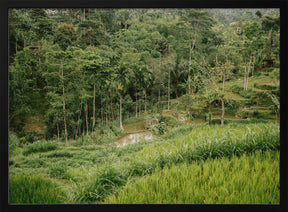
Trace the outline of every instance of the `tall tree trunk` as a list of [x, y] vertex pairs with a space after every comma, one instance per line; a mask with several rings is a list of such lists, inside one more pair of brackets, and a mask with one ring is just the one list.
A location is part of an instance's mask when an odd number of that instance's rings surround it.
[[123, 130], [124, 130], [122, 123], [122, 95], [120, 91], [120, 115], [119, 113], [120, 119], [120, 129]]
[[138, 101], [139, 103], [139, 108], [138, 106], [139, 110], [138, 114], [140, 117], [141, 113], [141, 102], [142, 98], [141, 100], [141, 94]]
[[170, 110], [170, 69], [168, 72], [168, 95], [167, 93], [168, 97], [168, 110]]
[[147, 111], [147, 97], [146, 90], [144, 90], [145, 104], [145, 114]]
[[222, 81], [223, 79], [222, 86], [222, 92], [224, 93], [225, 82], [226, 78], [225, 80], [226, 75], [224, 71], [223, 77]]
[[86, 100], [85, 110], [86, 118], [86, 132], [87, 130], [86, 134], [88, 137], [89, 133], [89, 130], [88, 125], [89, 127], [88, 120], [88, 107], [87, 98]]
[[188, 94], [191, 94], [191, 86], [190, 84], [191, 78], [190, 74], [192, 62], [192, 57], [191, 59], [192, 55], [192, 50], [191, 39], [189, 42], [189, 48], [190, 46], [189, 51], [189, 58], [188, 73]]
[[96, 93], [96, 86], [94, 83], [93, 101], [93, 116], [92, 129], [92, 133], [94, 131], [95, 123], [95, 111], [96, 103], [95, 105]]
[[60, 132], [59, 127], [59, 123], [57, 121], [57, 139], [59, 142], [59, 135], [60, 133], [59, 130]]
[[108, 107], [106, 105], [106, 114], [105, 112], [106, 118], [106, 126], [108, 123]]
[[187, 78], [188, 84], [188, 94], [189, 94], [193, 93], [190, 91], [192, 90], [191, 87], [190, 83], [191, 81], [191, 77], [189, 72], [188, 76], [188, 80]]
[[66, 109], [65, 94], [64, 78], [63, 62], [63, 60], [61, 60], [61, 72], [62, 88], [62, 93], [63, 109], [64, 128], [65, 142], [67, 142], [68, 135], [67, 132], [66, 114]]
[[189, 45], [189, 58], [188, 73], [188, 83], [189, 81], [188, 88], [188, 93], [190, 94], [194, 93], [194, 89], [190, 87], [192, 86], [190, 84], [191, 80], [191, 74], [190, 76], [192, 61], [192, 53], [195, 46], [196, 40], [196, 39], [193, 40], [193, 44], [191, 40], [193, 39], [191, 38], [190, 38]]
[[15, 44], [15, 51], [17, 54], [17, 47], [18, 49], [17, 42], [17, 36], [16, 34], [15, 41], [16, 39]]
[[136, 91], [136, 95], [135, 93], [136, 99], [135, 103], [136, 107], [135, 110], [136, 112], [135, 117], [138, 117], [138, 106], [137, 93], [137, 89]]
[[252, 77], [254, 73], [255, 64], [255, 60], [256, 60], [255, 56], [253, 56], [252, 67]]
[[82, 124], [83, 128], [82, 133], [82, 137], [84, 137], [85, 131], [85, 116], [84, 112], [85, 108], [83, 108], [83, 119]]
[[101, 106], [100, 104], [101, 108], [101, 110], [100, 108], [101, 112], [101, 122], [102, 126], [104, 123], [103, 110], [102, 97], [102, 93], [101, 96], [101, 102], [100, 100], [101, 104], [100, 102]]
[[221, 122], [222, 127], [224, 124], [224, 119], [225, 109], [224, 100], [222, 96], [221, 99], [222, 109]]
[[247, 73], [246, 69], [247, 69], [245, 65], [244, 70], [244, 92], [246, 89], [246, 74], [247, 76], [246, 71]]
[[112, 98], [113, 98], [111, 93], [110, 92], [110, 97], [111, 105], [110, 103], [111, 107], [111, 110], [112, 122], [115, 120], [115, 116], [113, 107], [113, 103]]
[[248, 90], [248, 86], [249, 76], [251, 65], [251, 56], [249, 62], [249, 63], [247, 71], [246, 85], [246, 90], [245, 88], [246, 92]]
[[78, 121], [76, 133], [78, 133], [79, 137], [81, 136], [81, 128], [79, 124], [82, 110], [82, 101], [81, 99], [80, 107], [80, 111], [78, 117]]
[[159, 84], [158, 93], [158, 101], [159, 103], [161, 99], [160, 96], [160, 86]]
[[179, 81], [178, 83], [178, 78], [174, 84], [175, 91], [176, 99], [178, 99], [178, 91], [177, 90]]

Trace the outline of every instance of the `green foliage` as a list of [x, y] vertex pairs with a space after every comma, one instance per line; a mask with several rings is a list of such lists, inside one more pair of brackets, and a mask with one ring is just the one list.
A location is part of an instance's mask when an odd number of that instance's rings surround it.
[[41, 133], [37, 131], [34, 131], [30, 132], [24, 133], [26, 134], [22, 137], [20, 139], [21, 144], [30, 144], [43, 139], [43, 133]]
[[77, 42], [78, 44], [84, 48], [85, 48], [88, 46], [95, 46], [100, 45], [105, 43], [108, 37], [108, 35], [102, 22], [97, 20], [86, 20], [78, 26], [77, 32], [79, 35]]
[[38, 175], [34, 176], [30, 175], [25, 175], [21, 174], [13, 176], [15, 175], [9, 177], [9, 203], [12, 204], [57, 204], [61, 203], [65, 200], [66, 196], [65, 192], [61, 188], [61, 184], [51, 180]]
[[241, 86], [235, 84], [235, 85], [232, 86], [231, 89], [233, 92], [237, 93], [246, 98], [251, 98], [254, 93], [255, 95], [255, 93], [252, 88], [248, 88], [248, 90], [243, 90], [245, 89]]
[[157, 130], [158, 134], [163, 135], [167, 130], [167, 124], [165, 124], [165, 122], [160, 121], [160, 123], [158, 123], [155, 127]]
[[33, 153], [42, 152], [46, 152], [54, 150], [58, 148], [58, 144], [57, 143], [52, 141], [48, 142], [43, 142], [39, 141], [41, 142], [36, 142], [32, 144], [26, 145], [23, 150], [23, 155], [27, 155], [26, 156]]
[[277, 89], [278, 86], [275, 86], [267, 84], [254, 83], [254, 87], [257, 88], [264, 90], [273, 90]]
[[57, 27], [54, 37], [54, 43], [56, 43], [60, 46], [62, 50], [66, 50], [68, 46], [73, 45], [73, 42], [75, 42], [77, 37], [76, 36], [76, 32], [75, 28], [73, 24], [65, 23], [62, 24]]
[[20, 145], [21, 147], [20, 141], [16, 134], [12, 132], [9, 131], [9, 155], [10, 157], [15, 155], [19, 154], [20, 150], [21, 152]]
[[51, 164], [49, 168], [49, 176], [53, 178], [66, 178], [67, 170], [67, 165], [65, 164], [66, 165], [59, 163], [54, 163], [56, 164]]
[[[166, 166], [162, 169], [158, 167], [152, 175], [134, 180], [130, 180], [123, 189], [108, 197], [104, 201], [105, 204], [279, 204], [280, 200], [280, 191], [279, 152], [257, 152], [252, 154], [245, 154], [239, 158], [234, 156], [230, 159], [225, 158], [213, 160], [209, 159], [205, 161], [193, 162], [190, 164], [185, 163], [177, 165], [173, 165], [170, 167]], [[226, 176], [230, 176], [228, 182]], [[206, 194], [209, 189], [209, 195]]]
[[74, 184], [71, 191], [72, 193], [70, 197], [73, 202], [88, 203], [92, 203], [96, 201], [101, 199], [109, 194], [119, 186], [124, 185], [128, 176], [126, 176], [125, 172], [121, 171], [122, 170], [117, 169], [110, 165], [107, 165], [97, 170], [94, 170], [94, 173], [88, 173], [87, 179], [79, 183]]
[[[15, 156], [10, 159], [11, 170], [10, 174], [23, 173], [36, 175], [40, 173], [47, 176], [59, 179], [70, 185], [64, 187], [68, 196], [61, 202], [76, 203], [99, 203], [106, 197], [112, 194], [125, 185], [130, 179], [154, 173], [158, 167], [172, 166], [173, 164], [188, 163], [192, 163], [196, 161], [207, 160], [218, 158], [230, 158], [234, 155], [240, 156], [246, 153], [252, 153], [259, 150], [263, 152], [268, 151], [278, 151], [280, 146], [279, 130], [279, 126], [273, 123], [259, 124], [242, 124], [235, 122], [235, 124], [228, 124], [224, 126], [210, 125], [184, 125], [175, 127], [160, 137], [155, 137], [152, 142], [140, 142], [119, 148], [114, 145], [104, 145], [100, 146], [88, 142], [81, 144], [81, 140], [65, 143], [57, 143], [57, 149], [46, 152], [49, 148], [45, 150], [40, 148], [40, 144], [36, 147], [37, 142], [24, 147], [23, 152], [28, 150], [28, 146], [34, 146], [34, 154], [26, 154]], [[44, 147], [47, 142], [42, 141]]]

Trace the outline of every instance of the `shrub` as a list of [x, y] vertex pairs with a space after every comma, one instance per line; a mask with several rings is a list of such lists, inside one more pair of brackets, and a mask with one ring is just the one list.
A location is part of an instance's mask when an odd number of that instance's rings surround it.
[[280, 77], [280, 72], [279, 68], [276, 68], [273, 70], [274, 71], [269, 74], [270, 76], [271, 77], [275, 79], [278, 79], [279, 81]]
[[33, 143], [36, 141], [38, 141], [44, 138], [43, 134], [36, 131], [31, 131], [33, 132], [27, 132], [26, 131], [25, 136], [21, 137], [20, 140], [22, 144], [26, 144]]
[[280, 61], [278, 59], [276, 62], [275, 60], [274, 67], [275, 68], [280, 68]]
[[268, 90], [267, 92], [257, 92], [254, 94], [253, 94], [252, 98], [256, 100], [258, 106], [267, 106], [267, 107], [273, 104], [273, 100], [272, 102], [271, 97], [270, 99], [267, 95]]
[[19, 149], [20, 145], [20, 141], [15, 133], [11, 132], [9, 132], [9, 155], [11, 156], [15, 155], [21, 151], [20, 147]]
[[233, 85], [231, 88], [232, 92], [236, 93], [242, 96], [243, 97], [247, 98], [251, 98], [255, 93], [251, 88], [249, 88], [245, 91], [243, 87], [238, 85]]

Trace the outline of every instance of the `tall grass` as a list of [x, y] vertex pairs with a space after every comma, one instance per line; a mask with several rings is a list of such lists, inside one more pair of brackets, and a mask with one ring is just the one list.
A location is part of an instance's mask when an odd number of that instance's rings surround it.
[[[168, 140], [164, 143], [149, 146], [141, 151], [137, 155], [140, 161], [150, 162], [161, 166], [163, 165], [184, 162], [188, 162], [196, 160], [204, 160], [208, 158], [226, 157], [230, 157], [235, 154], [239, 156], [246, 152], [253, 152], [257, 150], [265, 151], [268, 150], [280, 150], [280, 138], [279, 127], [275, 124], [257, 124], [241, 125], [231, 124], [223, 127], [219, 126], [209, 126], [205, 125], [194, 127], [188, 135], [184, 136], [179, 135], [177, 139]], [[176, 135], [172, 136], [176, 138]]]
[[117, 160], [110, 166], [107, 164], [101, 168], [96, 168], [92, 178], [85, 180], [85, 183], [76, 183], [73, 187], [75, 188], [70, 192], [75, 194], [72, 199], [87, 202], [98, 202], [124, 184], [131, 177], [148, 175], [153, 173], [158, 167], [162, 168], [166, 166], [171, 166], [178, 163], [190, 163], [194, 161], [203, 161], [208, 159], [221, 158], [225, 157], [230, 158], [234, 156], [240, 156], [246, 153], [251, 153], [257, 151], [263, 152], [267, 150], [280, 150], [279, 127], [274, 124], [251, 124], [249, 125], [228, 125], [223, 127], [219, 126], [202, 126], [194, 127], [190, 134], [166, 142], [158, 143], [145, 147], [136, 154], [124, 160]]
[[22, 174], [18, 175], [13, 175], [9, 177], [9, 204], [21, 204], [25, 203], [32, 204], [55, 204], [62, 203], [65, 198], [66, 200], [65, 192], [61, 188], [62, 185], [60, 183], [52, 181], [43, 177], [39, 176], [25, 175]]
[[228, 158], [214, 159], [209, 159], [205, 161], [186, 163], [169, 167], [165, 166], [164, 168], [157, 167], [155, 171], [152, 175], [129, 181], [123, 189], [108, 197], [104, 201], [105, 204], [195, 204], [280, 204], [279, 156], [279, 152], [266, 152], [263, 154], [259, 151], [251, 155], [243, 154], [240, 158], [233, 156], [230, 161]]
[[118, 187], [122, 186], [126, 183], [128, 176], [125, 175], [128, 173], [120, 169], [118, 169], [111, 165], [109, 165], [96, 169], [91, 169], [90, 172], [86, 173], [88, 175], [85, 176], [76, 183], [76, 181], [72, 186], [72, 188], [67, 188], [68, 198], [68, 202], [79, 203], [94, 203], [101, 200], [107, 196]]
[[157, 168], [173, 166], [182, 163], [192, 163], [196, 161], [219, 158], [228, 158], [258, 151], [275, 150], [279, 150], [280, 146], [280, 139], [279, 126], [272, 123], [261, 124], [231, 124], [223, 126], [215, 125], [211, 126], [207, 125], [183, 125], [172, 129], [162, 137], [154, 136], [153, 141], [141, 142], [119, 148], [113, 145], [100, 146], [91, 144], [80, 146], [51, 142], [37, 142], [23, 147], [23, 155], [19, 155], [9, 158], [11, 164], [9, 172], [15, 175], [19, 172], [25, 174], [42, 174], [59, 180], [68, 182], [72, 186], [67, 188], [66, 192], [67, 196], [65, 202], [72, 203], [99, 203], [106, 197], [125, 185], [127, 181], [131, 178], [153, 174]]
[[38, 152], [44, 152], [51, 151], [57, 149], [58, 145], [56, 142], [35, 142], [35, 143], [25, 146], [23, 151], [23, 155], [27, 155]]

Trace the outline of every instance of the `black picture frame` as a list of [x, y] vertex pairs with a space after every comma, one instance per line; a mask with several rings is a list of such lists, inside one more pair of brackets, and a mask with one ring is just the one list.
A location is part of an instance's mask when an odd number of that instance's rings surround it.
[[[1, 62], [0, 77], [0, 84], [1, 98], [0, 102], [1, 138], [0, 146], [1, 154], [1, 204], [0, 211], [20, 211], [24, 210], [35, 211], [72, 210], [80, 211], [123, 210], [158, 210], [211, 211], [217, 210], [224, 211], [280, 211], [288, 211], [288, 197], [287, 193], [288, 183], [287, 166], [288, 158], [288, 130], [287, 123], [288, 117], [286, 108], [288, 108], [287, 101], [288, 93], [286, 80], [288, 80], [287, 73], [287, 39], [288, 17], [287, 19], [288, 0], [275, 0], [271, 1], [265, 0], [236, 0], [232, 1], [224, 0], [160, 0], [106, 0], [104, 1], [80, 0], [7, 0], [1, 1], [0, 16], [1, 25], [0, 38], [0, 58]], [[85, 7], [100, 8], [190, 8], [280, 8], [281, 24], [281, 38], [280, 91], [281, 106], [280, 131], [281, 144], [280, 161], [280, 205], [84, 205], [61, 205], [8, 205], [8, 121], [9, 101], [8, 86], [9, 82], [8, 73], [8, 8], [23, 8], [35, 8], [39, 7], [44, 8], [81, 8]]]

